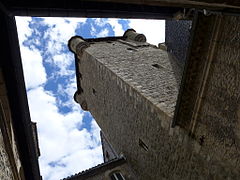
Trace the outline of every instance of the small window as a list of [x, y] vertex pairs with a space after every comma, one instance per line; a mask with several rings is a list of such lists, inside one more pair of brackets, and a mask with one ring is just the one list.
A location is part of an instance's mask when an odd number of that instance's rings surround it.
[[93, 88], [92, 87], [92, 91], [94, 95], [96, 94], [96, 90]]
[[146, 151], [148, 151], [148, 147], [139, 137], [139, 146], [145, 150]]
[[159, 69], [160, 67], [160, 65], [158, 64], [153, 64], [152, 66]]
[[120, 172], [116, 172], [114, 173], [110, 176], [111, 178], [111, 180], [125, 180], [121, 173]]
[[109, 159], [109, 157], [110, 157], [108, 152], [106, 150], [106, 158]]
[[131, 48], [127, 48], [128, 51], [133, 52], [138, 50]]

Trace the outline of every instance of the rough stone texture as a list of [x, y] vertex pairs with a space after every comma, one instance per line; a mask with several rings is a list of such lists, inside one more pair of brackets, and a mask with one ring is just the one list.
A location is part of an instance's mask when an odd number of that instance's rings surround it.
[[104, 162], [106, 162], [110, 160], [114, 159], [118, 157], [118, 155], [115, 151], [111, 144], [110, 143], [106, 138], [103, 132], [101, 130], [100, 136], [101, 134], [101, 141], [103, 153]]
[[[100, 98], [106, 98], [108, 94], [111, 95], [110, 89], [117, 85], [118, 89], [119, 89], [129, 96], [135, 95], [138, 96], [141, 94], [145, 99], [158, 106], [161, 107], [162, 111], [172, 117], [178, 92], [176, 80], [167, 52], [151, 46], [145, 43], [136, 43], [136, 44], [120, 40], [112, 43], [101, 42], [91, 45], [91, 47], [87, 48], [85, 56], [81, 59], [88, 61], [84, 59], [97, 59], [95, 60], [89, 61], [81, 66], [81, 60], [79, 67], [82, 77], [81, 84], [83, 89], [91, 93], [86, 96], [86, 99], [95, 97], [92, 89], [95, 89], [95, 95]], [[97, 64], [99, 68], [95, 74], [91, 73], [94, 79], [103, 76], [111, 81], [105, 83], [114, 83], [113, 85], [109, 84], [101, 84], [108, 80], [103, 79], [101, 83], [88, 82], [91, 78], [84, 78], [84, 74], [89, 75], [90, 72], [83, 72], [96, 67]], [[104, 96], [104, 93], [97, 96], [98, 93], [102, 93], [103, 91], [107, 91]], [[130, 92], [126, 92], [129, 85], [130, 87]], [[95, 67], [93, 66], [92, 62], [96, 62]], [[90, 102], [88, 106], [90, 110], [91, 108]], [[103, 87], [93, 87], [96, 86], [102, 86]], [[137, 101], [132, 105], [136, 105]], [[82, 66], [88, 67], [87, 69]], [[102, 72], [105, 70], [106, 68], [106, 72]], [[139, 97], [138, 99], [143, 99]]]
[[190, 43], [191, 48], [189, 54], [189, 58], [186, 62], [185, 66], [185, 70], [183, 73], [183, 81], [181, 85], [180, 92], [180, 96], [177, 103], [175, 114], [175, 120], [174, 124], [176, 124], [188, 130], [191, 129], [191, 120], [194, 112], [193, 108], [195, 103], [198, 98], [198, 92], [201, 87], [203, 80], [203, 73], [205, 65], [208, 61], [208, 57], [210, 57], [207, 53], [212, 53], [207, 50], [212, 48], [211, 42], [213, 41], [213, 36], [217, 20], [212, 16], [207, 17], [201, 14], [196, 14], [193, 25], [193, 29], [194, 33]]
[[10, 163], [7, 152], [6, 151], [5, 146], [3, 140], [3, 138], [2, 133], [0, 128], [0, 179], [3, 180], [11, 180], [15, 179], [13, 177], [12, 169], [11, 168]]
[[[168, 178], [173, 175], [169, 170], [175, 168], [175, 162], [178, 157], [179, 152], [184, 152], [184, 148], [177, 146], [179, 137], [168, 136], [175, 133], [169, 131], [178, 91], [175, 76], [170, 63], [167, 52], [161, 50], [146, 44], [142, 45], [134, 45], [117, 41], [111, 43], [101, 42], [93, 44], [86, 50], [79, 62], [79, 69], [82, 75], [81, 84], [83, 92], [80, 96], [84, 96], [88, 104], [88, 108], [119, 155], [123, 153], [136, 173], [140, 175], [141, 179], [157, 179], [160, 177], [164, 177]], [[176, 175], [177, 178], [186, 178], [185, 173], [180, 176]], [[187, 157], [185, 153], [182, 158]], [[144, 142], [145, 146], [141, 146]]]
[[[140, 180], [173, 179], [238, 179], [239, 175], [239, 116], [238, 97], [239, 87], [238, 74], [239, 45], [239, 19], [231, 17], [224, 17], [221, 29], [225, 29], [218, 40], [216, 56], [211, 67], [204, 96], [200, 110], [197, 124], [193, 136], [189, 136], [187, 128], [171, 127], [172, 120], [178, 89], [175, 73], [172, 67], [171, 60], [166, 52], [145, 44], [134, 44], [134, 42], [125, 42], [121, 40], [110, 42], [99, 42], [91, 44], [85, 51], [79, 61], [79, 69], [82, 76], [80, 80], [83, 93], [79, 95], [85, 98], [90, 111], [117, 152], [125, 155], [130, 165]], [[200, 46], [202, 52], [206, 55], [208, 47]], [[209, 26], [208, 21], [215, 22], [211, 18], [204, 23], [205, 28]], [[192, 103], [187, 112], [191, 113], [194, 103]], [[205, 40], [196, 43], [203, 45]], [[227, 37], [227, 41], [220, 40]], [[210, 27], [209, 33], [213, 32]], [[204, 57], [199, 53], [200, 58]]]
[[194, 26], [196, 26], [191, 49], [191, 57], [188, 62], [185, 80], [181, 98], [180, 107], [176, 116], [177, 124], [186, 130], [200, 145], [199, 154], [208, 164], [203, 170], [206, 174], [205, 177], [220, 179], [239, 179], [240, 169], [239, 160], [240, 156], [239, 149], [239, 110], [239, 95], [240, 89], [239, 78], [240, 40], [240, 28], [239, 17], [227, 16], [213, 16], [207, 17], [199, 14]]
[[179, 66], [183, 67], [185, 63], [188, 47], [189, 43], [191, 27], [192, 25], [192, 21], [180, 20], [166, 20], [165, 33], [165, 43], [167, 47], [167, 50], [175, 56], [179, 65]]
[[207, 148], [204, 149], [212, 148], [208, 155], [208, 160], [216, 159], [226, 166], [224, 170], [226, 179], [238, 179], [240, 175], [240, 128], [239, 124], [240, 120], [240, 32], [240, 17], [226, 16], [224, 17], [217, 17], [220, 22], [218, 35], [215, 41], [215, 47], [209, 70], [209, 74], [207, 78], [203, 96], [201, 103], [200, 108], [196, 122], [196, 129], [194, 133], [196, 138], [204, 137], [203, 145]]
[[[1, 70], [0, 71], [0, 123], [0, 174], [0, 179], [22, 179], [23, 175], [21, 174], [20, 170], [22, 167], [21, 161], [20, 160], [14, 133], [13, 129], [12, 125], [13, 127], [11, 116], [11, 112], [8, 99], [6, 87], [5, 82], [3, 78]], [[3, 168], [4, 169], [1, 175], [1, 168]]]

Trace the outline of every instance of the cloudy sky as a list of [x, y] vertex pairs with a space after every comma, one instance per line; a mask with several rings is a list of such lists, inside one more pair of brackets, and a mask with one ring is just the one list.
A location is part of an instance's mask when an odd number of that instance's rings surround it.
[[148, 42], [156, 45], [161, 42], [164, 42], [164, 35], [165, 21], [147, 20], [102, 19], [78, 18], [46, 18], [16, 17], [17, 26], [20, 46], [23, 66], [30, 111], [32, 121], [37, 122], [39, 142], [41, 155], [39, 161], [41, 174], [44, 180], [57, 180], [79, 172], [103, 162], [101, 145], [99, 133], [100, 129], [92, 117], [90, 113], [82, 111], [79, 105], [74, 102], [73, 97], [76, 87], [74, 60], [73, 54], [69, 52], [67, 45], [68, 40], [75, 35], [79, 35], [85, 38], [92, 38], [110, 36], [122, 36], [125, 30], [129, 28], [134, 28], [137, 32], [145, 34]]

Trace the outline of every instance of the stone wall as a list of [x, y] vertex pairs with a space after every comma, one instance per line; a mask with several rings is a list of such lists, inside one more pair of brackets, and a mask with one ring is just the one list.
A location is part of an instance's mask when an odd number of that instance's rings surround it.
[[88, 108], [119, 155], [123, 153], [126, 157], [134, 170], [141, 176], [141, 179], [156, 179], [160, 174], [162, 166], [170, 163], [163, 163], [166, 153], [171, 153], [163, 148], [165, 140], [171, 141], [168, 136], [170, 126], [175, 106], [178, 91], [175, 76], [168, 58], [167, 52], [145, 44], [135, 46], [126, 42], [104, 42], [92, 44], [86, 50], [79, 62], [79, 69], [82, 75], [81, 84], [83, 92], [80, 96], [84, 96], [87, 102]]
[[217, 18], [214, 20], [219, 22], [218, 28], [216, 28], [217, 34], [213, 40], [211, 39], [209, 30], [204, 32], [206, 39], [213, 43], [212, 55], [209, 59], [209, 72], [205, 84], [205, 88], [203, 92], [201, 103], [196, 121], [196, 127], [194, 133], [195, 139], [202, 139], [202, 143], [205, 148], [203, 148], [201, 153], [206, 153], [206, 150], [211, 149], [206, 157], [207, 161], [217, 160], [226, 166], [222, 170], [225, 174], [226, 179], [238, 179], [240, 175], [240, 161], [239, 163], [240, 155], [240, 77], [240, 22], [240, 17], [226, 16]]
[[3, 180], [13, 180], [14, 178], [13, 179], [13, 174], [9, 159], [8, 154], [7, 154], [3, 140], [3, 138], [2, 133], [0, 128], [0, 179]]
[[179, 65], [182, 67], [184, 66], [186, 59], [187, 52], [189, 44], [190, 35], [192, 23], [192, 21], [182, 20], [166, 20], [165, 31], [165, 43], [167, 46], [167, 50], [175, 56], [177, 60]]
[[19, 153], [17, 148], [17, 144], [15, 138], [16, 135], [14, 133], [11, 115], [11, 112], [9, 104], [5, 82], [2, 75], [1, 68], [0, 71], [0, 179], [2, 180], [13, 179], [24, 179], [24, 175], [21, 171], [22, 165], [20, 160]]
[[[166, 52], [146, 44], [142, 44], [134, 45], [134, 43], [123, 42], [120, 40], [111, 42], [100, 42], [92, 44], [85, 50], [78, 63], [81, 76], [80, 80], [83, 91], [76, 99], [80, 99], [84, 97], [87, 103], [88, 109], [92, 114], [117, 152], [125, 155], [131, 167], [138, 176], [139, 180], [152, 179], [152, 180], [161, 179], [227, 179], [225, 178], [236, 179], [239, 175], [238, 168], [233, 168], [229, 165], [230, 161], [226, 159], [227, 164], [222, 163], [224, 159], [224, 153], [219, 159], [213, 152], [222, 153], [221, 149], [214, 148], [215, 140], [209, 137], [209, 144], [205, 145], [204, 135], [199, 138], [190, 137], [187, 131], [178, 127], [171, 128], [172, 119], [178, 92], [178, 87], [168, 54]], [[231, 155], [232, 161], [235, 154], [238, 155], [235, 151], [226, 151], [225, 155]], [[207, 131], [199, 129], [199, 133]], [[226, 128], [221, 131], [225, 133]], [[204, 126], [199, 126], [199, 128], [204, 128]], [[209, 119], [208, 123], [212, 123]], [[213, 149], [217, 150], [212, 152]]]
[[114, 159], [118, 157], [118, 153], [117, 155], [114, 149], [110, 143], [106, 138], [103, 132], [101, 131], [100, 133], [101, 137], [101, 141], [103, 153], [104, 162], [106, 162], [112, 159]]

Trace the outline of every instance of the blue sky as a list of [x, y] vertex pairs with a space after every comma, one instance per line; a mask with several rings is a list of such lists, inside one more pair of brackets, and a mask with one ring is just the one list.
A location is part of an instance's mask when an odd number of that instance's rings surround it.
[[89, 112], [82, 111], [79, 105], [74, 102], [73, 97], [76, 87], [74, 60], [73, 54], [68, 50], [67, 43], [70, 38], [75, 35], [79, 35], [85, 38], [92, 38], [110, 36], [122, 36], [125, 30], [129, 28], [133, 28], [138, 32], [145, 34], [148, 42], [156, 45], [161, 42], [164, 42], [164, 29], [165, 21], [143, 20], [109, 19], [105, 18], [101, 19], [79, 18], [46, 18], [16, 17], [17, 26], [24, 73], [30, 111], [32, 121], [37, 122], [40, 151], [41, 155], [39, 159], [40, 170], [44, 180], [53, 180], [60, 179], [79, 172], [103, 162], [101, 145], [99, 133], [100, 129]]

